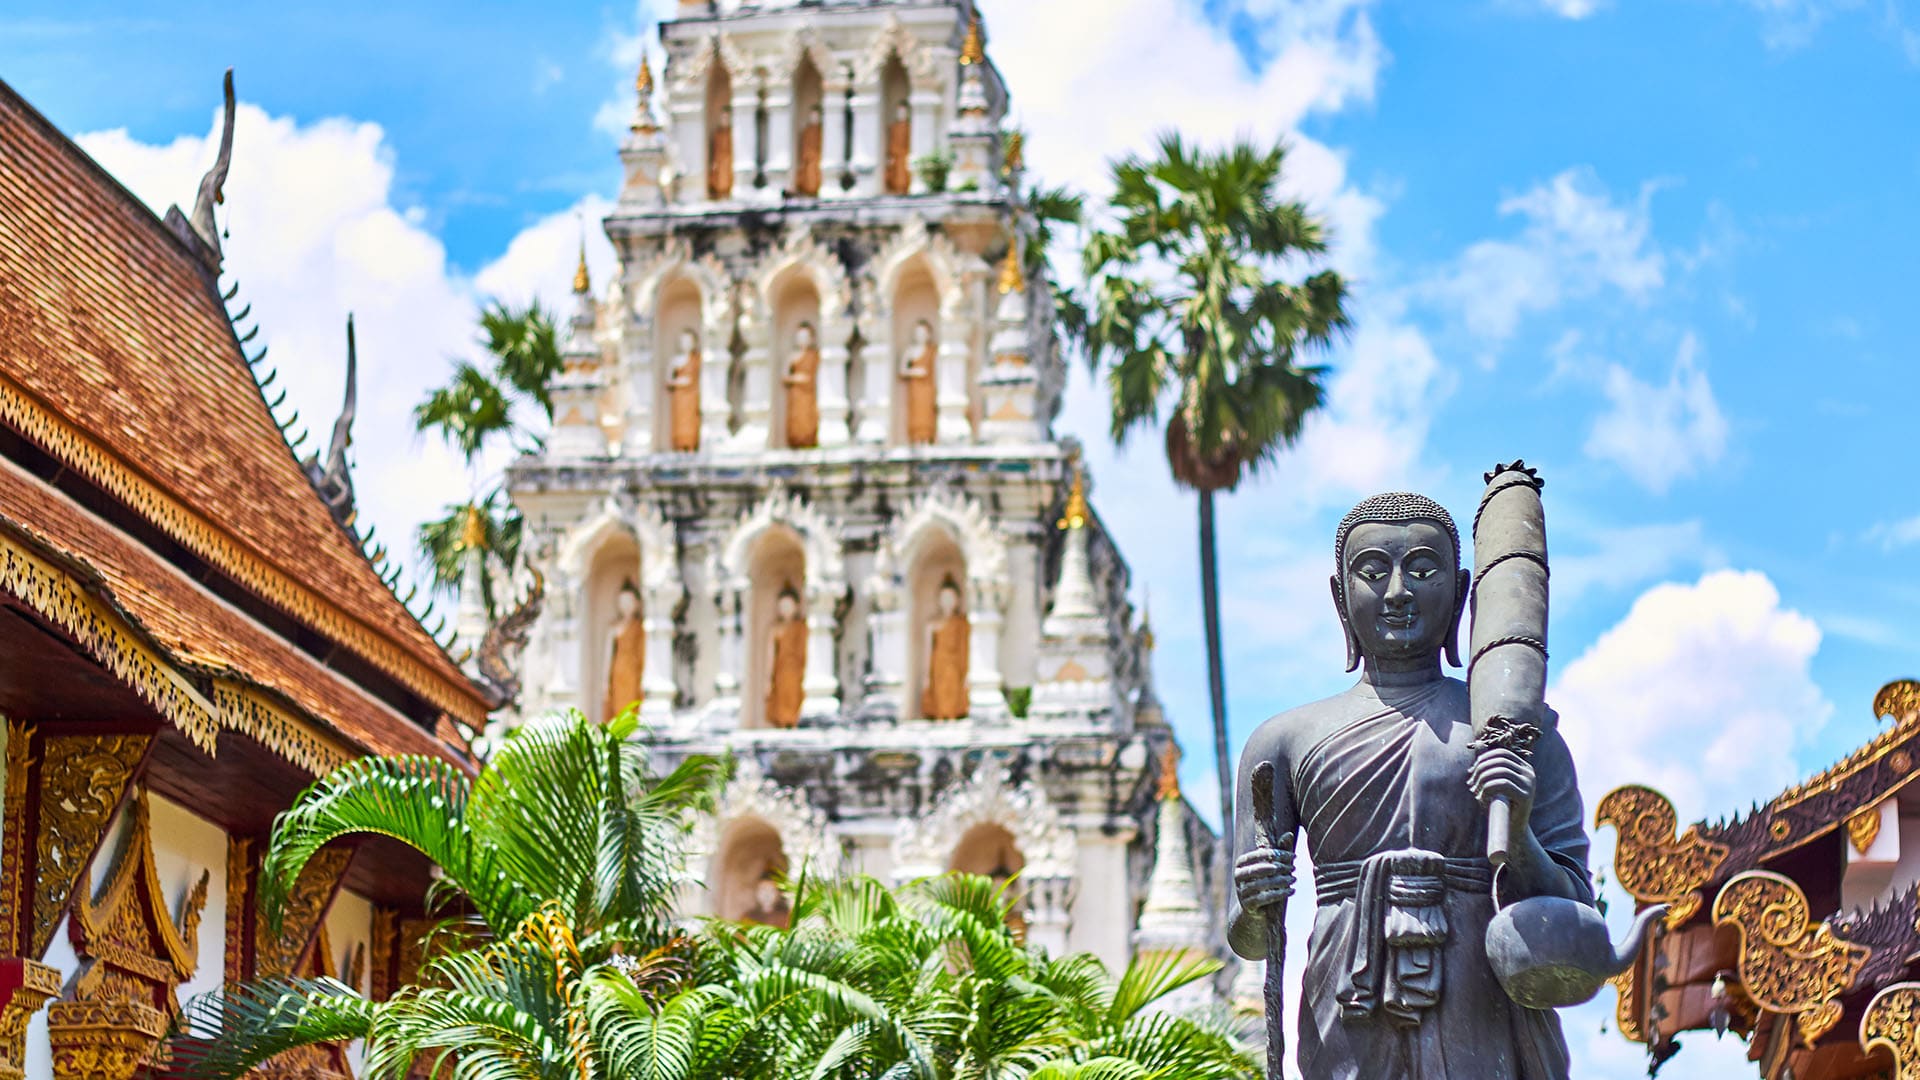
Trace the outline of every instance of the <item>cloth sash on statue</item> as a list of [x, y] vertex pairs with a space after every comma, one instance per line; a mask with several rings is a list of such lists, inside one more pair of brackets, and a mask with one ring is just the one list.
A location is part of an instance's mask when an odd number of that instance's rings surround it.
[[1347, 955], [1335, 994], [1344, 1020], [1364, 1020], [1380, 1014], [1399, 1028], [1419, 1026], [1424, 1012], [1439, 1002], [1442, 979], [1442, 950], [1450, 932], [1444, 904], [1448, 891], [1489, 893], [1493, 874], [1485, 859], [1447, 858], [1430, 851], [1408, 849], [1377, 853], [1359, 861], [1329, 863], [1314, 869], [1318, 905], [1335, 905], [1350, 898], [1356, 900], [1346, 946]]

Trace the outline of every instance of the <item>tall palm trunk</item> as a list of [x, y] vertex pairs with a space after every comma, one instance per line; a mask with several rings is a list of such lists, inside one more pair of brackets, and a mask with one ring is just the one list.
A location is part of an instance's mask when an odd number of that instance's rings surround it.
[[1218, 583], [1213, 490], [1203, 487], [1199, 492], [1199, 533], [1203, 610], [1213, 730], [1221, 807], [1221, 839], [1216, 851], [1217, 880], [1228, 896], [1232, 894], [1231, 880], [1234, 788], [1227, 726], [1222, 647], [1218, 606]]

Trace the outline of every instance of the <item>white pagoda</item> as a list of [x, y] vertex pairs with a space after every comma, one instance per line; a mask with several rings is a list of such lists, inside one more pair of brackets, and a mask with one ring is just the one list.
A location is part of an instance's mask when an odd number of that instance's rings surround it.
[[[545, 601], [519, 662], [523, 712], [576, 706], [596, 719], [635, 700], [663, 759], [694, 752], [733, 754], [739, 765], [715, 824], [700, 836], [690, 911], [779, 922], [786, 914], [772, 879], [784, 873], [858, 871], [896, 882], [955, 869], [1017, 879], [1021, 921], [1032, 943], [1095, 953], [1117, 971], [1137, 946], [1221, 954], [1210, 834], [1160, 781], [1171, 741], [1148, 675], [1150, 635], [1133, 621], [1126, 564], [1091, 509], [1074, 445], [1051, 431], [1066, 378], [1047, 283], [1027, 270], [1018, 137], [1003, 130], [1008, 92], [986, 53], [982, 22], [967, 0], [690, 1], [659, 30], [666, 58], [658, 85], [644, 60], [618, 207], [603, 221], [621, 270], [596, 293], [582, 264], [548, 446], [511, 470], [511, 494], [526, 518], [528, 563], [544, 580]], [[1143, 919], [1152, 880], [1176, 916]]]

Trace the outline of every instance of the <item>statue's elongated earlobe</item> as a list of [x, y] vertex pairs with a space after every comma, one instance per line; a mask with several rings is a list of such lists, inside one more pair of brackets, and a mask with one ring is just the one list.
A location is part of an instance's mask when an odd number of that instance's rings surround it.
[[1352, 672], [1360, 666], [1361, 654], [1358, 640], [1352, 629], [1339, 577], [1336, 575], [1329, 578], [1332, 595], [1342, 630], [1346, 651], [1346, 672]]
[[1457, 668], [1462, 666], [1459, 642], [1463, 617], [1471, 592], [1472, 575], [1470, 571], [1463, 568], [1457, 572], [1457, 595], [1446, 647], [1446, 657], [1451, 666]]

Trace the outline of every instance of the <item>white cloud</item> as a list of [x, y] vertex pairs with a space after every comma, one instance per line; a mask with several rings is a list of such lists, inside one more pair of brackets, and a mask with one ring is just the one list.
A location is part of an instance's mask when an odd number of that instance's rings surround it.
[[1615, 785], [1632, 782], [1650, 785], [1671, 797], [1683, 823], [1770, 796], [1797, 779], [1794, 753], [1824, 724], [1833, 709], [1813, 680], [1809, 666], [1823, 637], [1817, 625], [1802, 613], [1782, 607], [1778, 591], [1765, 574], [1720, 569], [1691, 584], [1663, 583], [1642, 594], [1625, 617], [1562, 671], [1548, 695], [1561, 716], [1561, 729], [1578, 763], [1589, 806]]
[[1664, 283], [1666, 258], [1651, 241], [1650, 202], [1654, 185], [1644, 186], [1634, 204], [1617, 204], [1589, 168], [1574, 168], [1499, 204], [1500, 214], [1522, 218], [1524, 225], [1516, 238], [1480, 241], [1467, 248], [1446, 272], [1422, 286], [1421, 296], [1437, 307], [1454, 312], [1468, 331], [1496, 346], [1514, 335], [1525, 316], [1552, 310], [1569, 301], [1594, 297], [1608, 288], [1631, 300], [1644, 300]]
[[1612, 462], [1648, 490], [1663, 494], [1676, 479], [1687, 477], [1723, 458], [1730, 429], [1698, 360], [1699, 345], [1696, 336], [1689, 332], [1683, 339], [1665, 385], [1651, 385], [1617, 364], [1608, 366], [1603, 387], [1610, 406], [1596, 421], [1584, 448], [1589, 457]]
[[[344, 319], [354, 313], [361, 365], [354, 451], [354, 474], [362, 521], [375, 526], [379, 540], [410, 563], [415, 526], [444, 504], [467, 498], [472, 480], [455, 453], [414, 435], [410, 411], [428, 389], [446, 378], [450, 357], [478, 355], [474, 319], [481, 294], [525, 300], [549, 276], [548, 303], [564, 298], [578, 249], [579, 226], [572, 210], [544, 219], [510, 244], [505, 254], [470, 280], [449, 263], [443, 243], [425, 227], [419, 209], [396, 201], [393, 152], [380, 125], [331, 118], [303, 125], [243, 102], [237, 115], [233, 164], [221, 213], [228, 276], [241, 285], [236, 304], [249, 304], [281, 386], [304, 427], [313, 434], [301, 453], [320, 451], [338, 409], [344, 374]], [[217, 146], [217, 116], [207, 135], [150, 146], [119, 130], [79, 135], [76, 142], [158, 212], [175, 201], [188, 203]], [[612, 260], [603, 234], [589, 227], [589, 259], [603, 276]], [[582, 203], [595, 223], [605, 203]]]
[[1868, 542], [1879, 546], [1887, 551], [1920, 543], [1920, 514], [1906, 519], [1879, 523], [1867, 530], [1864, 539]]

